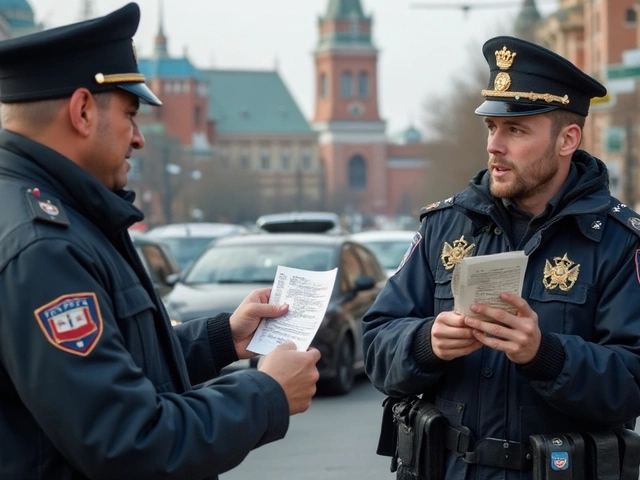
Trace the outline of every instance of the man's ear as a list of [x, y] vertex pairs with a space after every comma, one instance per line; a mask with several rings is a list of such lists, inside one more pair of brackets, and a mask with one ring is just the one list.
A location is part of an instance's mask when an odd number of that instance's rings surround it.
[[579, 126], [574, 123], [563, 128], [558, 136], [559, 150], [560, 155], [565, 156], [572, 156], [575, 151], [579, 148], [582, 138], [582, 131]]
[[80, 135], [84, 137], [88, 137], [93, 129], [98, 118], [97, 113], [97, 105], [90, 91], [84, 88], [79, 88], [73, 92], [69, 102], [69, 118], [72, 128]]

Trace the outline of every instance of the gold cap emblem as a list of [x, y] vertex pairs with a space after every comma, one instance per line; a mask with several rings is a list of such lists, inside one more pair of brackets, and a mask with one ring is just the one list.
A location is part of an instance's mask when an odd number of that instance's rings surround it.
[[547, 290], [553, 290], [557, 288], [565, 292], [569, 291], [574, 285], [577, 280], [579, 273], [580, 265], [568, 259], [566, 252], [563, 257], [554, 257], [553, 260], [555, 264], [553, 267], [547, 259], [544, 268], [544, 273], [543, 284]]
[[505, 70], [511, 67], [515, 57], [517, 53], [509, 51], [505, 45], [502, 50], [495, 50], [496, 62], [497, 65], [500, 69]]
[[499, 72], [494, 81], [494, 89], [499, 92], [507, 91], [511, 83], [511, 79], [508, 73], [504, 72]]
[[447, 242], [445, 242], [441, 256], [441, 260], [446, 270], [450, 270], [454, 268], [455, 264], [464, 258], [471, 256], [472, 251], [475, 247], [475, 244], [469, 245], [465, 239], [463, 234], [459, 239], [454, 241], [452, 246]]

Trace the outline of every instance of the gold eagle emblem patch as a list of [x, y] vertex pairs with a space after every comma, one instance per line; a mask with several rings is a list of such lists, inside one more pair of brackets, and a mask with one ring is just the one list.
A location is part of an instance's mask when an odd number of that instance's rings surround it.
[[553, 260], [556, 265], [552, 265], [547, 259], [544, 268], [544, 273], [543, 284], [547, 290], [553, 290], [557, 288], [567, 293], [574, 285], [578, 278], [580, 268], [580, 264], [576, 264], [568, 258], [566, 252], [563, 257], [554, 257]]
[[454, 268], [455, 264], [464, 258], [471, 256], [472, 251], [475, 247], [475, 244], [469, 245], [462, 234], [461, 238], [453, 242], [453, 246], [446, 242], [445, 242], [441, 256], [441, 260], [446, 270], [450, 270]]

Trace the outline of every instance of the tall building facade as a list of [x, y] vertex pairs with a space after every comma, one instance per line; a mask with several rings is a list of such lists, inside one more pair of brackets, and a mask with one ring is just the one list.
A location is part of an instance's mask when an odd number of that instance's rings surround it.
[[609, 170], [611, 191], [615, 196], [637, 208], [640, 204], [640, 169], [639, 165], [640, 143], [640, 91], [638, 85], [640, 78], [640, 26], [638, 22], [638, 2], [634, 0], [560, 0], [558, 9], [541, 22], [536, 32], [537, 41], [570, 60], [584, 71], [601, 81], [607, 88], [609, 93], [606, 97], [592, 101], [584, 132], [582, 147], [605, 162]]
[[328, 208], [341, 213], [386, 214], [407, 213], [419, 203], [417, 198], [428, 168], [425, 145], [414, 128], [396, 145], [388, 140], [386, 122], [381, 118], [378, 100], [378, 51], [373, 42], [373, 18], [365, 14], [360, 0], [329, 0], [326, 13], [318, 19], [319, 40], [314, 53], [315, 65], [315, 111], [311, 126], [319, 133], [319, 152], [324, 171], [326, 197], [329, 201]]

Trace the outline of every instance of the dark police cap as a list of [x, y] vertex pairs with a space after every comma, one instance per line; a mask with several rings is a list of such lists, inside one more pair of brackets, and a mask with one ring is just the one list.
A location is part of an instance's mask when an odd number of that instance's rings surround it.
[[98, 93], [120, 88], [135, 94], [143, 101], [152, 105], [163, 104], [145, 84], [145, 79], [138, 69], [136, 53], [132, 38], [139, 26], [140, 10], [137, 4], [131, 3], [105, 16], [0, 42], [0, 102], [11, 103], [36, 101], [70, 96], [77, 89], [83, 87], [92, 92]]
[[605, 87], [564, 58], [551, 51], [536, 44], [515, 37], [501, 36], [488, 40], [483, 47], [483, 53], [490, 67], [489, 87], [481, 93], [487, 100], [475, 110], [476, 114], [486, 116], [522, 116], [538, 114], [558, 109], [564, 109], [587, 117], [591, 98], [604, 96], [606, 91]]

